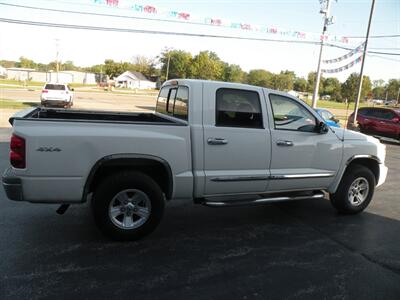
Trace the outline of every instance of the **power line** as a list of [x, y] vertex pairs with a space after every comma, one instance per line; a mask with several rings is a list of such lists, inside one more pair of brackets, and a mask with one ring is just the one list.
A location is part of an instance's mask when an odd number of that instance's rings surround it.
[[[319, 42], [294, 40], [276, 39], [261, 38], [218, 35], [207, 34], [193, 33], [180, 32], [164, 31], [155, 30], [135, 29], [108, 27], [90, 26], [84, 25], [70, 24], [52, 23], [32, 21], [13, 19], [0, 18], [0, 22], [34, 26], [49, 27], [65, 28], [70, 29], [78, 29], [100, 31], [122, 32], [131, 33], [157, 34], [164, 35], [178, 35], [196, 37], [207, 37], [216, 38], [231, 39], [248, 40], [261, 41], [274, 42], [289, 43], [308, 44], [315, 45], [320, 44]], [[333, 48], [336, 46], [332, 44]]]
[[[400, 37], [400, 34], [393, 34], [391, 35], [379, 35], [371, 36], [368, 38], [393, 38]], [[361, 38], [365, 39], [365, 36], [345, 36], [348, 38]]]
[[400, 59], [396, 59], [392, 58], [379, 55], [374, 55], [368, 54], [368, 51], [367, 54], [370, 57], [378, 58], [387, 60], [391, 61], [398, 62], [400, 63]]
[[392, 47], [370, 47], [370, 49], [379, 50], [400, 50], [400, 48], [396, 47], [390, 48]]
[[[151, 21], [167, 22], [172, 23], [197, 25], [213, 27], [215, 28], [222, 27], [227, 28], [231, 28], [231, 26], [221, 24], [217, 26], [201, 22], [187, 21], [185, 20], [184, 22], [179, 20], [164, 19], [147, 17], [133, 16], [121, 15], [101, 13], [87, 12], [78, 11], [61, 9], [50, 8], [38, 7], [22, 5], [0, 2], [0, 5], [13, 7], [29, 9], [46, 11], [75, 14], [88, 15], [106, 17], [110, 17], [126, 19], [133, 19]], [[117, 7], [113, 7], [119, 9], [123, 10]], [[68, 3], [72, 4], [71, 2]], [[94, 5], [89, 5], [92, 6]]]
[[[45, 27], [51, 27], [73, 29], [87, 30], [100, 31], [119, 32], [132, 33], [153, 34], [168, 35], [177, 35], [194, 37], [232, 39], [244, 40], [261, 41], [268, 42], [291, 43], [299, 44], [320, 45], [320, 42], [295, 40], [277, 39], [232, 36], [194, 33], [163, 31], [153, 30], [135, 29], [108, 27], [90, 26], [84, 25], [55, 23], [41, 22], [22, 20], [14, 19], [0, 18], [0, 22], [24, 25], [36, 26]], [[353, 48], [327, 43], [323, 45], [331, 47], [347, 50], [353, 50]], [[400, 56], [400, 53], [393, 53], [373, 51], [368, 51], [368, 53], [385, 55]]]
[[[400, 53], [385, 52], [375, 51], [367, 51], [367, 53], [374, 54], [388, 55], [395, 56], [400, 56]], [[347, 50], [354, 50], [354, 49], [349, 47], [337, 45], [331, 44], [325, 44], [325, 45], [342, 49]]]
[[[175, 23], [182, 23], [182, 21], [176, 20], [160, 19], [145, 17], [133, 16], [119, 15], [102, 13], [86, 12], [75, 11], [69, 10], [49, 8], [20, 5], [0, 2], [0, 5], [15, 7], [28, 9], [48, 11], [64, 13], [76, 14], [87, 15], [107, 17], [112, 17], [126, 19], [134, 19], [151, 21], [155, 21]], [[199, 22], [185, 21], [185, 24], [202, 25], [207, 26], [211, 26], [211, 25]]]

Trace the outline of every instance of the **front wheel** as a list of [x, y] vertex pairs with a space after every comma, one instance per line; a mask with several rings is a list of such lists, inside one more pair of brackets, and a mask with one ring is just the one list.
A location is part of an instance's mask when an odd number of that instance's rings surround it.
[[362, 212], [369, 204], [373, 196], [376, 183], [375, 177], [371, 170], [361, 165], [354, 165], [345, 173], [339, 186], [336, 192], [330, 195], [331, 203], [340, 213], [349, 214], [354, 214]]
[[164, 196], [160, 187], [152, 178], [143, 173], [131, 171], [127, 171], [111, 175], [103, 180], [95, 190], [92, 201], [92, 207], [95, 220], [100, 230], [107, 236], [113, 239], [123, 241], [136, 240], [145, 236], [152, 232], [158, 225], [162, 217], [164, 210]]

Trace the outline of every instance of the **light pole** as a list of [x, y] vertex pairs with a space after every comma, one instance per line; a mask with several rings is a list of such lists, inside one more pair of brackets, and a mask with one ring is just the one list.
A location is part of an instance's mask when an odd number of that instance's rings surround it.
[[55, 39], [56, 43], [56, 82], [59, 83], [59, 39]]
[[173, 49], [174, 48], [166, 47], [164, 48], [165, 53], [167, 53], [168, 57], [167, 62], [166, 77], [165, 81], [167, 81], [169, 76], [170, 61], [171, 59], [171, 52]]
[[167, 67], [166, 74], [166, 82], [168, 79], [169, 72], [170, 58], [170, 50], [168, 53]]
[[321, 4], [325, 4], [326, 5], [322, 7], [320, 11], [321, 14], [324, 14], [324, 20], [322, 34], [321, 39], [321, 43], [319, 55], [318, 64], [315, 82], [314, 91], [312, 101], [312, 107], [315, 108], [317, 107], [318, 95], [321, 73], [321, 64], [323, 49], [325, 34], [327, 30], [327, 26], [333, 23], [331, 18], [330, 15], [330, 7], [331, 3], [330, 0], [320, 0]]
[[355, 126], [357, 118], [358, 108], [362, 90], [363, 78], [364, 67], [366, 54], [367, 52], [367, 47], [369, 36], [371, 23], [374, 9], [375, 1], [376, 0], [372, 0], [371, 8], [367, 30], [366, 37], [362, 59], [362, 61], [360, 73], [360, 77], [359, 81], [357, 98], [355, 104], [354, 111], [353, 124], [351, 125]]

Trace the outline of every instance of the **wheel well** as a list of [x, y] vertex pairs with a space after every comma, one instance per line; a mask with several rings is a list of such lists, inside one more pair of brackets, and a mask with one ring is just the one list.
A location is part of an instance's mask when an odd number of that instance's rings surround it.
[[379, 179], [379, 164], [376, 160], [367, 158], [357, 158], [359, 159], [354, 159], [347, 167], [346, 171], [350, 169], [356, 165], [360, 165], [366, 167], [371, 170], [375, 177], [376, 183], [378, 183]]
[[96, 164], [89, 175], [84, 190], [83, 201], [85, 201], [87, 195], [95, 190], [97, 186], [105, 177], [109, 176], [113, 173], [130, 170], [142, 172], [151, 177], [160, 187], [168, 200], [171, 199], [173, 190], [173, 182], [171, 169], [167, 163], [149, 158], [118, 158], [114, 159], [103, 159]]

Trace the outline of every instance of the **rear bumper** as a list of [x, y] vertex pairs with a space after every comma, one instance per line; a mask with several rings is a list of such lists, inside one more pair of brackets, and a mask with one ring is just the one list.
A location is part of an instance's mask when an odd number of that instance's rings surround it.
[[43, 100], [42, 98], [41, 103], [43, 105], [56, 106], [63, 107], [69, 105], [70, 105], [71, 102], [67, 100], [53, 100], [49, 99]]
[[7, 169], [6, 170], [2, 176], [2, 183], [7, 196], [10, 200], [19, 201], [24, 201], [23, 199], [22, 186], [22, 182], [20, 178], [15, 175], [11, 167]]

